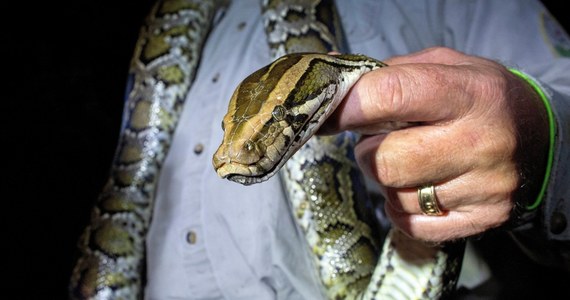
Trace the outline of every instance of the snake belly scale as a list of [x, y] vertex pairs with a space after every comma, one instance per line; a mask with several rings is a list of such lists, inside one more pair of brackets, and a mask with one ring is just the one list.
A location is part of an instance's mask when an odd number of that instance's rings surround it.
[[[460, 267], [463, 250], [461, 243], [435, 247], [410, 239], [394, 228], [384, 237], [376, 227], [360, 172], [354, 161], [352, 150], [357, 138], [348, 132], [337, 136], [317, 137], [313, 135], [354, 83], [365, 73], [384, 66], [383, 62], [361, 55], [325, 55], [329, 51], [343, 52], [344, 38], [334, 3], [330, 0], [263, 0], [261, 6], [268, 43], [274, 62], [254, 73], [242, 82], [231, 99], [227, 114], [223, 121], [224, 139], [214, 158], [214, 165], [219, 175], [246, 185], [258, 183], [278, 174], [291, 205], [291, 212], [305, 234], [308, 252], [313, 258], [315, 269], [323, 285], [323, 294], [330, 299], [433, 299], [446, 297], [454, 288]], [[140, 299], [144, 297], [144, 246], [146, 234], [150, 225], [157, 180], [182, 108], [192, 104], [190, 99], [185, 101], [198, 67], [201, 50], [216, 14], [229, 1], [159, 0], [141, 30], [131, 65], [132, 83], [126, 100], [119, 144], [108, 180], [93, 210], [91, 221], [79, 242], [80, 256], [73, 271], [70, 287], [70, 297], [76, 299]], [[407, 124], [395, 124], [390, 130]]]

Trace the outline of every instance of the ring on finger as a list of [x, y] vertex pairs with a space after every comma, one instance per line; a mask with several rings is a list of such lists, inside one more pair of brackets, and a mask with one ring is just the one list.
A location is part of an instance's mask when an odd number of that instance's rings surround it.
[[444, 214], [444, 213], [438, 204], [437, 198], [435, 193], [435, 189], [434, 185], [430, 184], [426, 184], [418, 188], [418, 199], [419, 205], [421, 210], [424, 215], [433, 216], [440, 216]]

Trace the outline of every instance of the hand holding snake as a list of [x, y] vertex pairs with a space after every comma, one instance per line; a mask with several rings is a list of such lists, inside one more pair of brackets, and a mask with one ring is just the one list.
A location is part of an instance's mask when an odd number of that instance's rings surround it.
[[[445, 48], [436, 48], [409, 55], [384, 60], [390, 67], [369, 72], [359, 79], [336, 111], [321, 128], [320, 132], [329, 133], [345, 130], [354, 130], [365, 134], [355, 149], [360, 168], [384, 187], [388, 198], [386, 209], [394, 224], [412, 237], [437, 242], [472, 236], [503, 224], [509, 219], [516, 202], [534, 201], [544, 173], [544, 164], [534, 168], [528, 167], [543, 161], [548, 148], [548, 124], [545, 110], [537, 95], [530, 86], [498, 63], [482, 58], [470, 56]], [[423, 215], [418, 203], [417, 187], [427, 183], [434, 183], [439, 206], [446, 214], [436, 217]], [[386, 121], [414, 122], [419, 125], [379, 135], [374, 128]]]

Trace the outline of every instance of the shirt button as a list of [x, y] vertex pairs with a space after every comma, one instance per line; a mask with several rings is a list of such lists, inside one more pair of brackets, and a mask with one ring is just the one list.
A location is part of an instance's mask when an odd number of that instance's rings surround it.
[[240, 31], [244, 29], [247, 23], [244, 21], [242, 22], [241, 22], [238, 24], [237, 29]]
[[192, 244], [191, 245], [196, 243], [197, 236], [195, 232], [193, 231], [189, 231], [186, 236], [186, 240], [188, 244]]
[[200, 144], [195, 145], [194, 150], [193, 148], [194, 153], [198, 155], [202, 153], [204, 149], [204, 148], [203, 144], [199, 143]]
[[555, 234], [559, 234], [563, 232], [566, 229], [567, 223], [566, 217], [561, 213], [559, 212], [554, 212], [551, 217], [550, 224], [550, 231]]
[[220, 74], [221, 73], [216, 73], [212, 79], [212, 82], [215, 83], [219, 80]]

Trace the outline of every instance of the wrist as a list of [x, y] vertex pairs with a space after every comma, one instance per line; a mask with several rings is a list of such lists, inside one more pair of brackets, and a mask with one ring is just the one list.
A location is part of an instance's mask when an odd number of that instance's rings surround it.
[[510, 68], [509, 71], [517, 77], [526, 90], [526, 95], [533, 95], [525, 101], [516, 101], [520, 104], [528, 105], [526, 117], [517, 121], [518, 125], [519, 145], [515, 158], [518, 164], [521, 183], [519, 188], [513, 196], [514, 202], [513, 216], [510, 222], [516, 226], [529, 223], [536, 217], [538, 209], [541, 205], [547, 189], [553, 162], [556, 130], [556, 125], [549, 99], [537, 83], [528, 75], [518, 70]]

